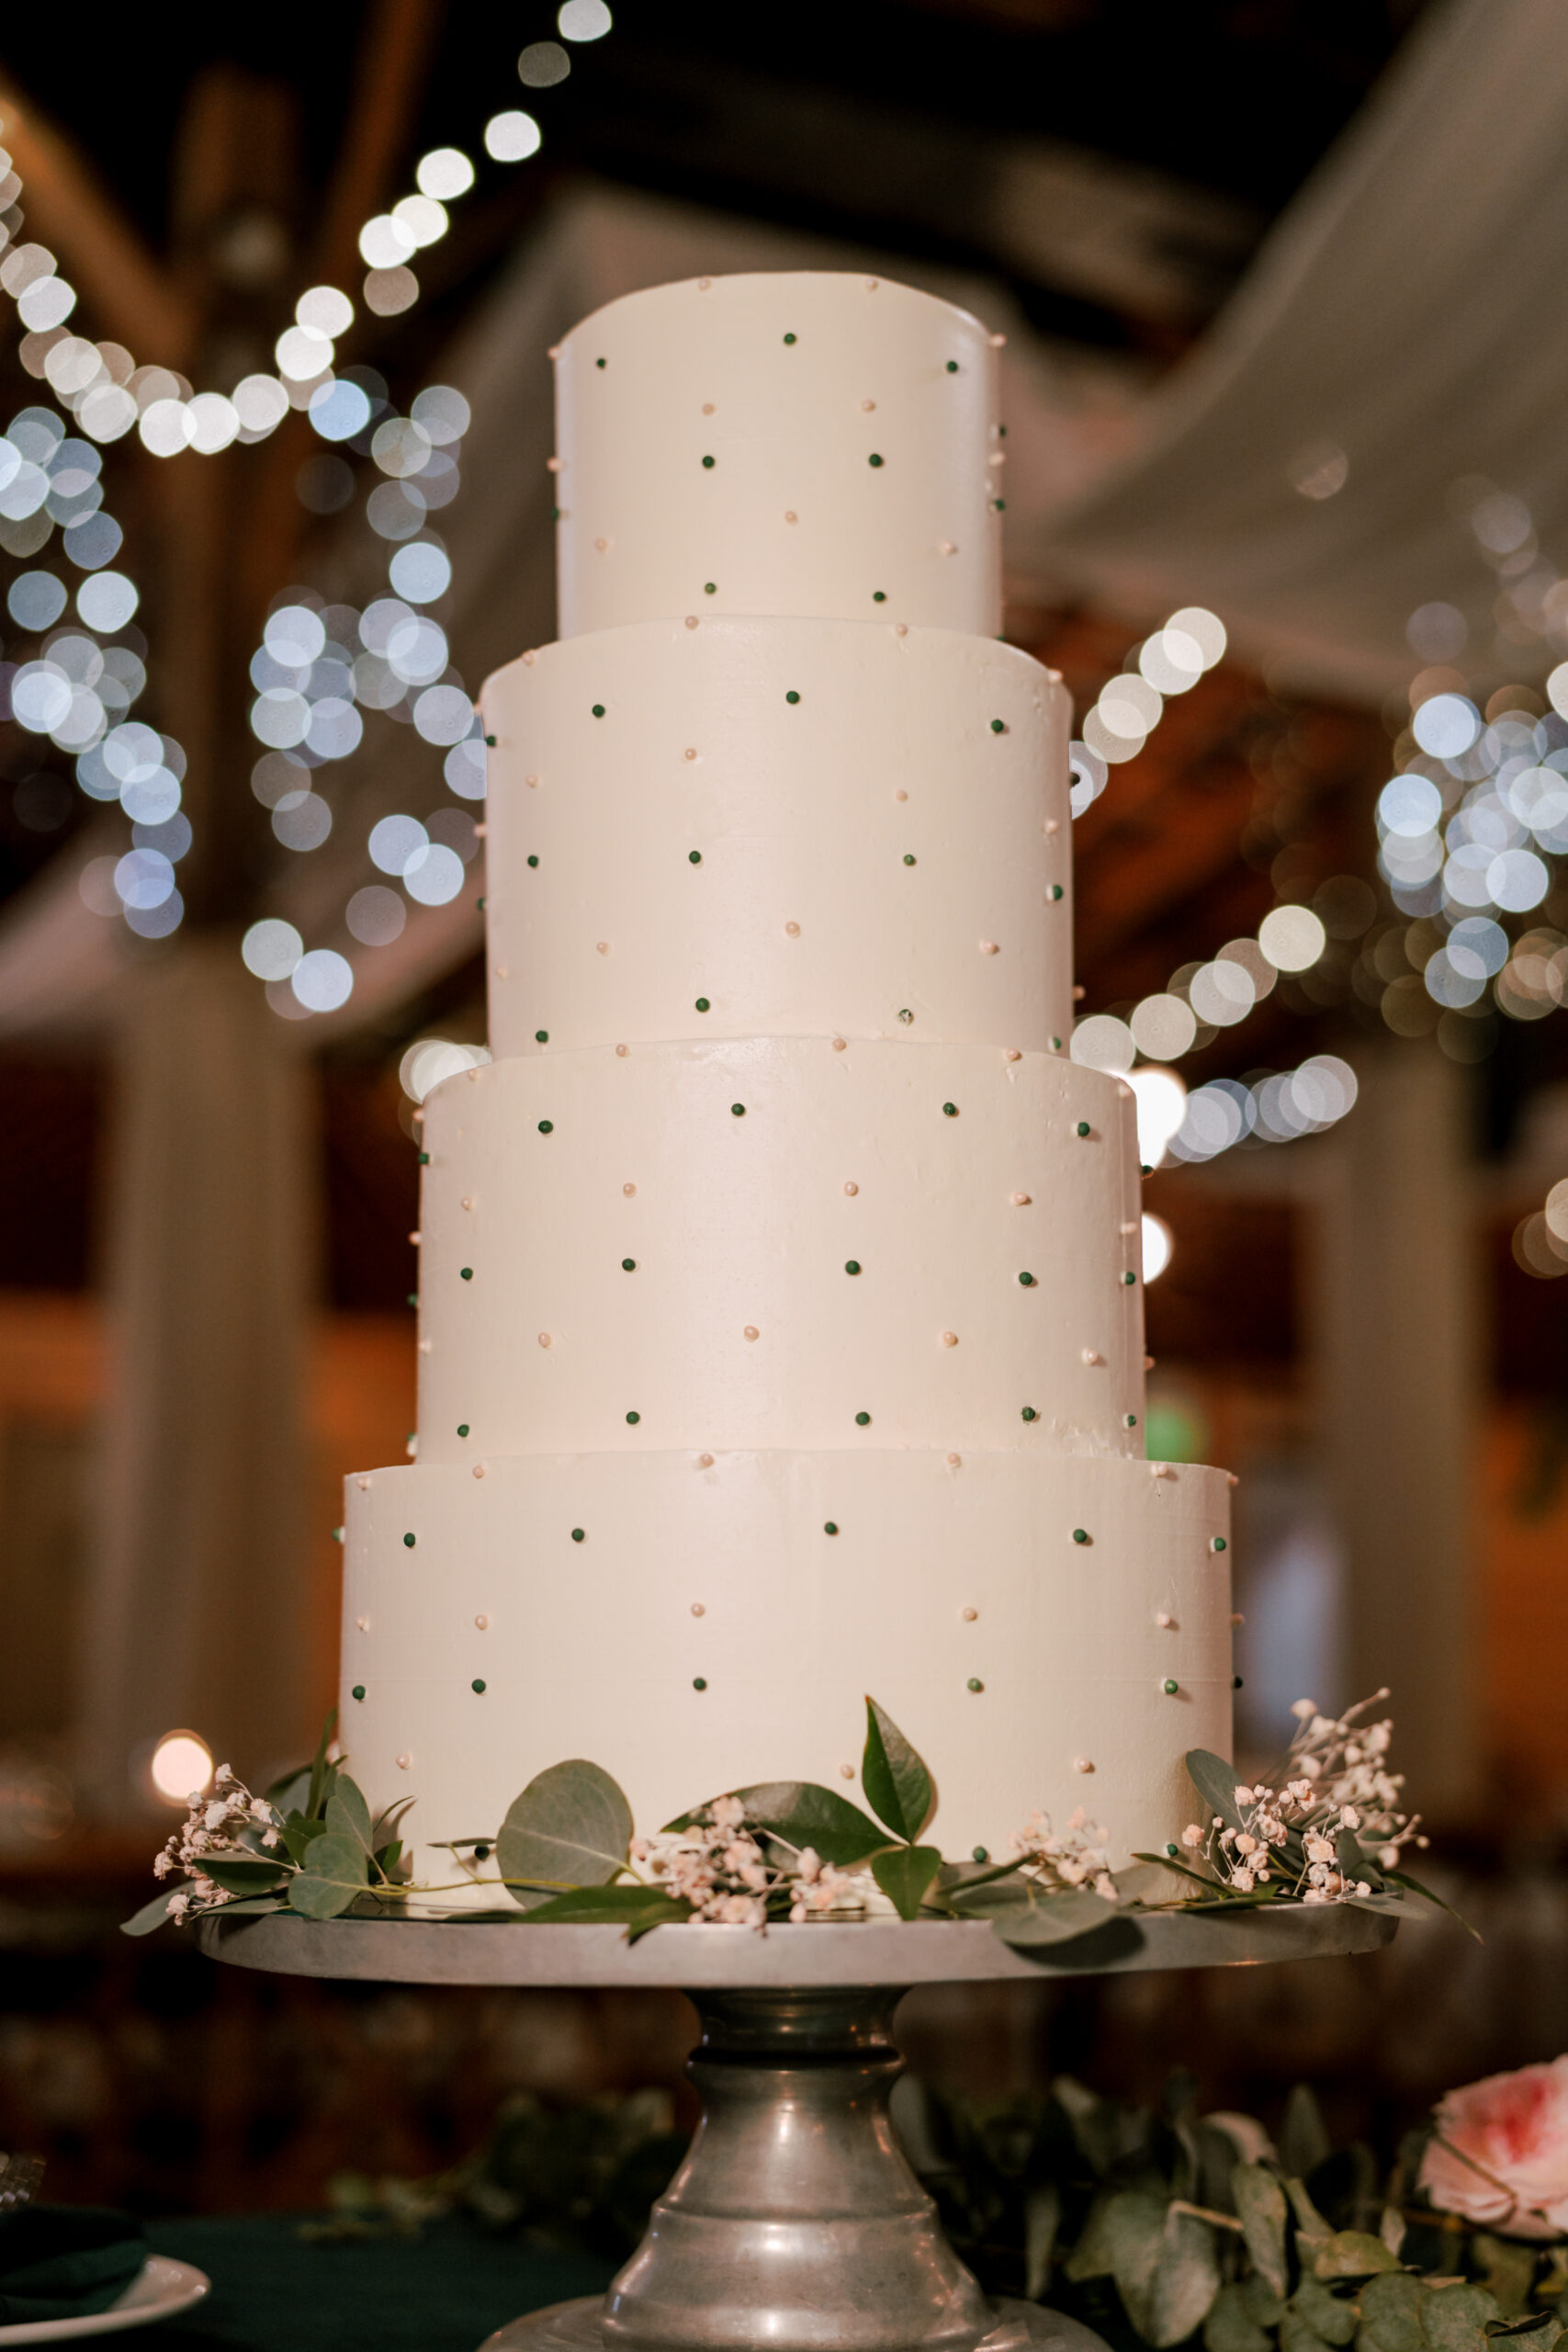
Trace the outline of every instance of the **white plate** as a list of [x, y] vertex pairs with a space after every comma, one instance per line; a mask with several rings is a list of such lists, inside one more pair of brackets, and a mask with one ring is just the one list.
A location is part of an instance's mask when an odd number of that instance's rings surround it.
[[100, 2312], [0, 2326], [0, 2346], [15, 2346], [60, 2342], [126, 2330], [165, 2319], [191, 2308], [209, 2293], [211, 2283], [206, 2275], [192, 2266], [153, 2254], [114, 2304]]

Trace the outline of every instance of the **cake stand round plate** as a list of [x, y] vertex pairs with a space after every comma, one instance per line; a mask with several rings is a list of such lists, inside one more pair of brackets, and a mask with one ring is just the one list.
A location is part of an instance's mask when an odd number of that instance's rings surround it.
[[618, 1925], [527, 1925], [522, 1921], [343, 1918], [315, 1923], [285, 1912], [226, 1920], [220, 1911], [201, 1920], [197, 1934], [208, 1955], [232, 1964], [296, 1975], [384, 1982], [525, 1987], [825, 1988], [1009, 1980], [1269, 1962], [1368, 1952], [1391, 1940], [1396, 1922], [1348, 1905], [1281, 1906], [1227, 1912], [1109, 1916], [1105, 1926], [1069, 1941], [1021, 1951], [1004, 1944], [986, 1923], [931, 1921], [773, 1926], [764, 1933], [739, 1926], [660, 1927], [631, 1944]]
[[1107, 2352], [1100, 2339], [1071, 2317], [1028, 2301], [989, 2302], [945, 2239], [934, 2206], [900, 2149], [887, 2105], [901, 2063], [892, 2037], [893, 2013], [905, 1989], [928, 1982], [983, 1982], [1271, 1962], [1368, 1952], [1391, 1939], [1393, 1919], [1344, 1906], [1283, 1907], [1224, 1915], [1113, 1915], [1088, 1935], [1027, 1953], [1005, 1946], [984, 1923], [938, 1922], [783, 1925], [766, 1932], [719, 1925], [660, 1927], [631, 1945], [620, 1928], [480, 1920], [304, 1920], [285, 1913], [200, 1922], [202, 1948], [217, 1959], [252, 1968], [324, 1978], [455, 1985], [684, 1989], [696, 2005], [704, 2030], [688, 2069], [703, 2100], [702, 2122], [679, 2172], [653, 2208], [645, 2239], [605, 2294], [526, 2314], [491, 2336], [482, 2352]]

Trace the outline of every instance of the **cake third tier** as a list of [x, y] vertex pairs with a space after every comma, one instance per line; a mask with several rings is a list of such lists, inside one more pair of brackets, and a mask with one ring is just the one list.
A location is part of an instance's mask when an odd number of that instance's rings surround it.
[[426, 1100], [421, 1258], [420, 1459], [423, 1464], [526, 1453], [748, 1447], [980, 1449], [1130, 1455], [1143, 1452], [1139, 1184], [1134, 1102], [1123, 1082], [1061, 1058], [979, 1046], [766, 1038], [708, 1045], [655, 1044], [496, 1063], [446, 1080]]
[[498, 1057], [649, 1038], [818, 1034], [970, 1039], [1047, 1051], [1070, 1032], [1071, 933], [1068, 698], [1058, 678], [1016, 649], [951, 630], [819, 619], [648, 621], [571, 639], [531, 652], [488, 681], [482, 700], [491, 750], [486, 885], [491, 1046]]

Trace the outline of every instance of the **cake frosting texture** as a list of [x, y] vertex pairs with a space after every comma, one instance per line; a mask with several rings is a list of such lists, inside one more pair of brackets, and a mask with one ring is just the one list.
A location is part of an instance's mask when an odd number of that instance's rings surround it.
[[407, 1827], [421, 1877], [450, 1879], [443, 1841], [487, 1836], [534, 1773], [587, 1755], [622, 1781], [641, 1829], [747, 1781], [852, 1781], [871, 1691], [931, 1764], [943, 1849], [998, 1849], [1032, 1812], [1088, 1808], [1121, 1854], [1175, 1837], [1187, 1815], [1186, 1749], [1228, 1750], [1232, 1676], [1224, 1474], [1145, 1461], [1140, 1180], [1131, 1089], [1072, 1062], [1067, 699], [1055, 675], [998, 641], [1000, 465], [992, 341], [975, 320], [925, 295], [857, 276], [698, 280], [628, 297], [578, 326], [557, 355], [561, 642], [525, 653], [488, 683], [487, 957], [493, 1063], [442, 1082], [423, 1107], [418, 1459], [347, 1482], [343, 1738], [373, 1804], [417, 1796]]

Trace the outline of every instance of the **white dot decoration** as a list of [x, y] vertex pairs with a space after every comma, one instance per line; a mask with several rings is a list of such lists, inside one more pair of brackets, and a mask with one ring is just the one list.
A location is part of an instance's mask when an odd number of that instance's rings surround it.
[[355, 1623], [358, 1630], [363, 1633], [369, 1631], [369, 1620], [367, 1616], [361, 1615], [355, 1618]]
[[498, 980], [506, 981], [510, 977], [510, 970], [508, 967], [499, 965], [494, 967], [494, 976]]
[[1047, 836], [1054, 836], [1059, 830], [1059, 820], [1052, 818], [1045, 820], [1043, 830]]
[[944, 1330], [942, 1334], [942, 1343], [946, 1347], [951, 1348], [955, 1346], [958, 1342], [958, 1335], [951, 1330]]
[[1233, 1489], [1238, 1487], [1240, 1482], [1239, 1474], [1227, 1472], [1227, 1485]]
[[547, 469], [554, 473], [558, 473], [562, 469], [562, 460], [557, 456], [553, 456], [547, 459]]
[[635, 1196], [637, 1190], [635, 1183], [626, 1182], [623, 1184], [623, 1194], [628, 1197]]
[[1032, 1204], [1032, 1196], [1024, 1192], [1014, 1192], [1010, 1197], [1012, 1205], [1027, 1205]]
[[540, 780], [538, 775], [528, 775], [525, 778], [525, 785], [531, 788], [536, 788]]
[[486, 1474], [486, 1465], [481, 1463], [472, 1465], [471, 1476], [476, 1479], [482, 1479]]
[[601, 537], [594, 540], [595, 549], [602, 552], [607, 550], [608, 541]]
[[473, 1205], [473, 1196], [462, 1196], [460, 1200], [460, 1207], [466, 1211], [471, 1210]]
[[976, 1622], [978, 1613], [977, 1609], [972, 1606], [965, 1606], [961, 1612], [964, 1621], [969, 1623]]
[[694, 761], [698, 757], [697, 750], [694, 747], [688, 747], [684, 752], [683, 756], [688, 761]]
[[411, 1768], [412, 1760], [412, 1755], [405, 1751], [398, 1754], [395, 1759], [398, 1769], [406, 1771]]
[[429, 1338], [418, 1340], [416, 1344], [418, 1352], [431, 1352], [433, 1349], [433, 1342]]
[[1075, 1772], [1081, 1774], [1092, 1773], [1095, 1768], [1091, 1759], [1086, 1757], [1081, 1756], [1074, 1758], [1073, 1766]]
[[552, 1335], [547, 1331], [542, 1331], [537, 1336], [537, 1343], [541, 1348], [547, 1349], [552, 1345]]
[[698, 1466], [705, 1469], [714, 1465], [714, 1458], [711, 1453], [705, 1453], [698, 1456]]
[[957, 552], [954, 543], [945, 540], [939, 542], [939, 552], [944, 556], [950, 556]]
[[800, 926], [798, 922], [791, 921], [785, 922], [784, 927], [785, 935], [793, 938], [800, 935]]
[[601, 956], [606, 956], [609, 952], [609, 943], [602, 941], [595, 944], [597, 951]]
[[476, 1628], [481, 1631], [488, 1630], [490, 1623], [488, 1615], [480, 1613], [476, 1615], [473, 1622]]
[[847, 1762], [840, 1764], [840, 1776], [847, 1781], [852, 1781], [855, 1776], [855, 1769], [852, 1764]]
[[421, 1245], [423, 1237], [421, 1232], [417, 1230], [410, 1233], [408, 1238], [410, 1245], [417, 1247]]
[[705, 1608], [704, 1603], [694, 1601], [691, 1606], [691, 1613], [694, 1618], [702, 1618], [705, 1613]]
[[956, 1453], [949, 1453], [946, 1458], [948, 1466], [954, 1467], [962, 1466], [962, 1456]]
[[846, 1196], [853, 1197], [858, 1195], [859, 1187], [857, 1182], [853, 1181], [847, 1181], [843, 1188]]
[[694, 630], [698, 626], [698, 620], [696, 616], [686, 616], [684, 622], [685, 628], [690, 630]]
[[832, 1051], [842, 1052], [846, 1049], [846, 1041], [841, 1037], [834, 1037], [831, 1041]]
[[1100, 1352], [1093, 1348], [1086, 1347], [1081, 1351], [1081, 1361], [1087, 1366], [1094, 1366], [1100, 1364], [1103, 1360]]
[[895, 623], [895, 635], [902, 639], [908, 635], [908, 625], [901, 623]]
[[1161, 1611], [1156, 1613], [1155, 1621], [1157, 1627], [1168, 1630], [1174, 1626], [1175, 1621], [1172, 1615], [1167, 1611]]
[[1152, 1372], [1156, 1367], [1156, 1359], [1151, 1355], [1145, 1354], [1143, 1360], [1143, 1367], [1145, 1373]]
[[615, 1053], [618, 1057], [626, 1057], [628, 1054], [628, 1047], [624, 1042], [615, 1046]]
[[797, 523], [797, 514], [792, 510], [786, 510], [784, 516], [786, 523], [792, 525]]
[[907, 789], [900, 787], [895, 789], [895, 799], [899, 802], [907, 802], [908, 797]]
[[755, 1341], [760, 1336], [758, 1327], [748, 1325], [743, 1328], [743, 1337], [749, 1341]]
[[1233, 1628], [1238, 1628], [1244, 1626], [1246, 1622], [1245, 1615], [1241, 1612], [1232, 1612], [1230, 1622]]
[[[993, 941], [982, 940], [979, 944], [980, 952], [985, 956], [993, 956], [998, 953], [998, 943]], [[1016, 1058], [1016, 1055], [1010, 1052], [1009, 1058]]]
[[704, 277], [698, 279], [697, 283], [698, 290], [705, 291], [710, 289], [712, 282], [711, 278]]
[[715, 404], [710, 401], [702, 404], [702, 414], [710, 415], [715, 413]]
[[371, 1483], [369, 1476], [366, 1475], [357, 1477], [356, 1484], [361, 1491], [368, 1491]]

